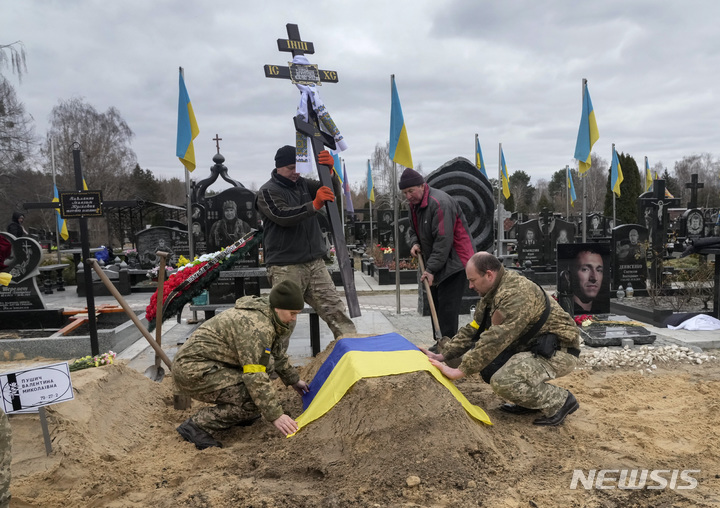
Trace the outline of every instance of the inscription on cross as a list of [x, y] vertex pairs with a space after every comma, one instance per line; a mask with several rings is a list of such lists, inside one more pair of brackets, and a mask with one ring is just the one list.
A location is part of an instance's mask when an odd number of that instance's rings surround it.
[[[289, 66], [267, 65], [264, 66], [265, 76], [271, 78], [289, 79], [295, 84], [315, 84], [319, 86], [324, 82], [337, 83], [338, 77], [336, 71], [318, 69], [318, 65], [304, 64], [300, 64], [289, 62]], [[307, 54], [314, 54], [314, 47], [311, 42], [301, 41], [298, 26], [294, 24], [287, 24], [288, 39], [278, 39], [277, 42], [279, 51], [291, 52], [293, 56]]]
[[[345, 239], [343, 226], [339, 211], [336, 205], [330, 202], [325, 205], [329, 220], [338, 262], [343, 282], [350, 317], [357, 317], [361, 314], [355, 286], [353, 270]], [[308, 100], [308, 122], [300, 116], [294, 118], [295, 129], [309, 138], [311, 143], [320, 182], [324, 186], [333, 189], [332, 176], [325, 165], [322, 170], [317, 159], [319, 153], [327, 147], [331, 149], [336, 149], [335, 139], [329, 134], [320, 129], [317, 115], [312, 106], [312, 101]], [[294, 84], [311, 84], [320, 85], [319, 81], [338, 82], [336, 71], [318, 71], [317, 80], [304, 83], [295, 79], [301, 74], [306, 78], [310, 72], [307, 68], [302, 71], [295, 72], [290, 68], [265, 65], [265, 71], [266, 77], [290, 79]], [[315, 53], [312, 43], [301, 40], [298, 26], [294, 24], [286, 24], [288, 40], [278, 39], [278, 47], [280, 51], [288, 51], [292, 53], [293, 57], [307, 53]]]
[[698, 190], [704, 187], [704, 183], [698, 182], [698, 174], [691, 174], [691, 182], [685, 184], [685, 187], [691, 189], [691, 197], [690, 201], [686, 207], [690, 209], [693, 208], [697, 208], [697, 198]]

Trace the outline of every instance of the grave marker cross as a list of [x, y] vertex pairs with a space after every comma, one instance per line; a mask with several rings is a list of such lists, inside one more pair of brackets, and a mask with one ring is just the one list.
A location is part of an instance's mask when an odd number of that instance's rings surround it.
[[665, 192], [665, 180], [659, 179], [653, 181], [653, 192], [652, 197], [640, 198], [643, 210], [651, 207], [652, 211], [649, 235], [652, 249], [651, 281], [655, 287], [661, 287], [662, 261], [666, 246], [668, 208], [679, 205], [679, 199], [675, 198], [666, 197]]
[[[335, 203], [327, 202], [325, 204], [330, 224], [344, 287], [350, 317], [357, 317], [361, 315], [354, 280], [353, 270], [348, 252], [339, 210]], [[300, 116], [294, 118], [294, 123], [297, 131], [310, 138], [320, 181], [323, 186], [333, 189], [332, 176], [325, 165], [322, 170], [317, 158], [320, 151], [324, 150], [326, 146], [334, 150], [336, 146], [334, 138], [320, 129], [317, 115], [312, 106], [312, 102], [308, 101], [309, 122], [305, 122]], [[291, 67], [284, 67], [265, 65], [265, 71], [266, 77], [290, 79], [294, 83], [319, 85], [320, 81], [331, 82], [338, 82], [337, 73], [333, 71], [317, 70], [317, 66], [298, 66], [291, 63]], [[278, 50], [291, 52], [295, 56], [314, 52], [313, 44], [300, 39], [298, 26], [294, 24], [286, 24], [288, 39], [278, 39]], [[295, 67], [302, 67], [296, 71]]]
[[224, 138], [219, 138], [219, 136], [216, 132], [216, 137], [211, 139], [214, 140], [216, 142], [217, 154], [221, 153], [220, 152], [219, 141], [223, 139]]
[[698, 174], [691, 174], [691, 182], [685, 184], [685, 187], [691, 189], [691, 197], [690, 201], [687, 206], [688, 209], [697, 208], [697, 198], [698, 190], [704, 187], [704, 183], [698, 182]]

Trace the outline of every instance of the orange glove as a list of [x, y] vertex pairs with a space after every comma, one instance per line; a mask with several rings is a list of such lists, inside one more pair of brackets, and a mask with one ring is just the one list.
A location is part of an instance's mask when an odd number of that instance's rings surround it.
[[321, 209], [326, 201], [334, 202], [335, 196], [333, 192], [328, 186], [323, 186], [319, 188], [313, 201], [314, 208], [317, 210]]
[[328, 166], [331, 172], [333, 171], [334, 163], [334, 159], [332, 155], [326, 149], [318, 153], [318, 160], [319, 164]]

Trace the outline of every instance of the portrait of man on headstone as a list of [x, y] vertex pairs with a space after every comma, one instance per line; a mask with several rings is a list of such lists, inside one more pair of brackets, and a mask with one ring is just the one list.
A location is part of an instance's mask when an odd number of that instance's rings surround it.
[[212, 226], [209, 233], [209, 249], [216, 251], [222, 249], [230, 245], [240, 238], [246, 233], [250, 231], [250, 226], [238, 218], [237, 205], [234, 201], [228, 200], [223, 203], [223, 218], [215, 222]]
[[536, 245], [537, 241], [535, 237], [535, 233], [533, 229], [528, 229], [526, 232], [524, 241], [524, 245], [528, 246], [535, 245]]
[[609, 292], [610, 274], [609, 268], [610, 262], [610, 248], [608, 244], [587, 243], [583, 244], [572, 244], [558, 245], [558, 285], [560, 290], [572, 293], [574, 315], [583, 314], [610, 313], [610, 296]]

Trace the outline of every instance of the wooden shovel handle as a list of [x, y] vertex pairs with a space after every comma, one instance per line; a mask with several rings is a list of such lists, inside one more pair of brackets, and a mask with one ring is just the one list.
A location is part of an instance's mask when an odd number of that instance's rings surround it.
[[[432, 295], [430, 288], [430, 285], [427, 280], [423, 281], [427, 296], [430, 309], [434, 332], [436, 341], [442, 339], [442, 334], [439, 327], [439, 323]], [[424, 264], [421, 253], [418, 253], [418, 261], [421, 277], [424, 271], [425, 271]]]

